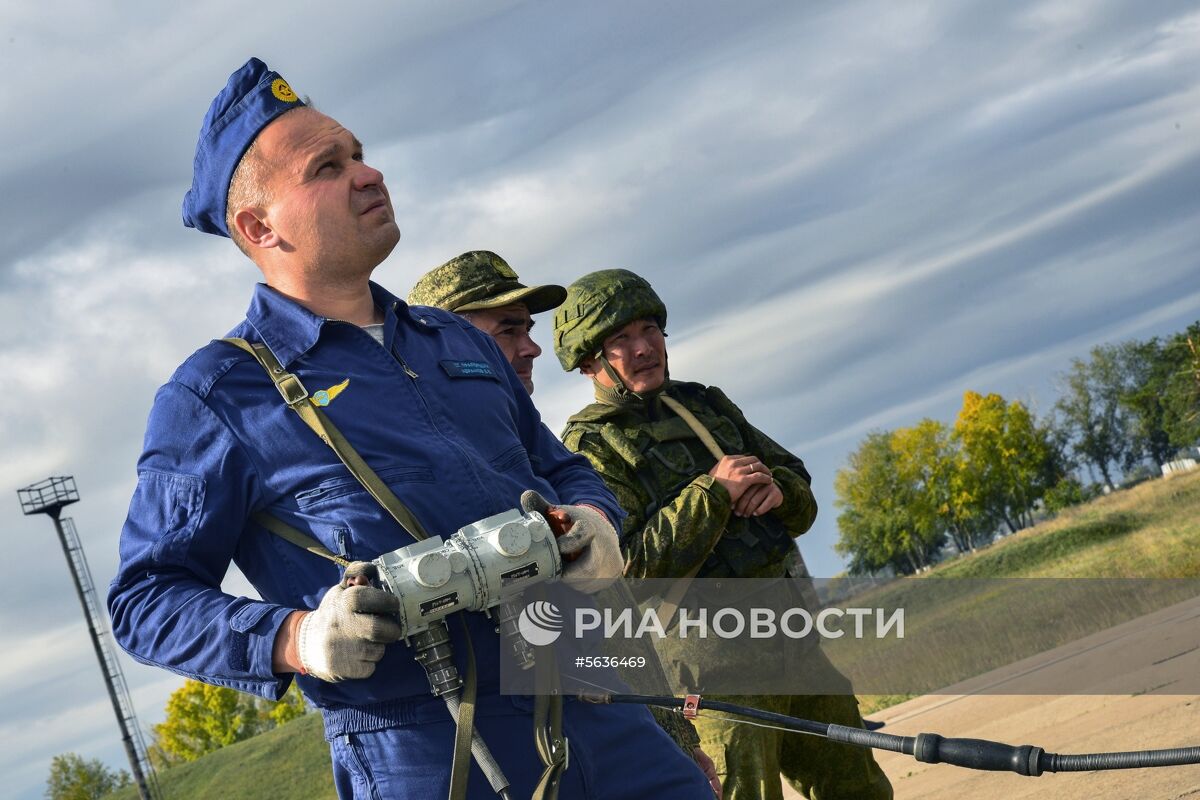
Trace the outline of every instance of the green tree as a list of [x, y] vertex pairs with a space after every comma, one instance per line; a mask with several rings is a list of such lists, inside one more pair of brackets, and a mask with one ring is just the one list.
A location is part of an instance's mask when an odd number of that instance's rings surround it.
[[188, 680], [168, 698], [164, 723], [154, 726], [154, 741], [150, 754], [155, 765], [163, 767], [182, 762], [189, 762], [217, 749], [252, 737], [306, 713], [304, 701], [294, 682], [280, 702], [272, 702], [227, 688]]
[[1080, 465], [1072, 453], [1070, 432], [1061, 419], [1059, 409], [1052, 409], [1039, 426], [1048, 450], [1048, 455], [1045, 467], [1045, 483], [1055, 485], [1068, 478], [1078, 480], [1074, 476]]
[[954, 493], [954, 476], [959, 467], [959, 449], [949, 429], [943, 423], [926, 418], [913, 427], [897, 429], [892, 435], [891, 446], [895, 456], [899, 483], [909, 491], [908, 513], [912, 516], [916, 528], [922, 532], [922, 538], [932, 541], [948, 533], [960, 550], [968, 549], [958, 503]]
[[1008, 403], [998, 394], [982, 395], [968, 390], [954, 428], [954, 437], [960, 443], [961, 449], [955, 484], [960, 505], [960, 515], [975, 522], [974, 531], [993, 530], [1001, 521], [1013, 532], [1033, 524], [1033, 511], [1037, 503], [1062, 476], [1059, 457], [1048, 426], [1039, 426], [1031, 412], [1019, 400]]
[[1057, 405], [1071, 434], [1075, 454], [1101, 476], [1109, 487], [1114, 486], [1114, 469], [1130, 470], [1147, 460], [1156, 466], [1169, 460], [1179, 448], [1193, 446], [1200, 437], [1200, 354], [1195, 347], [1200, 340], [1200, 321], [1183, 332], [1165, 339], [1135, 340], [1093, 348], [1088, 361], [1075, 360], [1066, 378], [1067, 390]]
[[1161, 391], [1164, 416], [1163, 426], [1173, 449], [1191, 447], [1200, 442], [1200, 321], [1189, 326], [1187, 330], [1169, 338], [1162, 347], [1163, 372], [1166, 376]]
[[928, 525], [932, 530], [948, 535], [960, 552], [969, 552], [991, 540], [996, 523], [990, 515], [965, 461], [960, 440], [944, 423], [924, 418], [915, 427], [898, 429], [894, 434], [893, 445], [899, 456], [899, 469], [903, 480], [917, 485], [919, 501], [915, 509], [922, 517], [929, 515]]
[[165, 722], [154, 726], [155, 744], [167, 763], [189, 762], [217, 749], [257, 735], [263, 729], [257, 704], [252, 696], [224, 687], [220, 687], [188, 679], [181, 688], [172, 693], [167, 701]]
[[129, 773], [123, 770], [112, 771], [98, 759], [85, 760], [76, 753], [68, 753], [53, 757], [44, 795], [48, 800], [96, 800], [130, 784], [131, 780]]
[[911, 574], [931, 564], [944, 539], [942, 531], [931, 523], [932, 516], [922, 508], [921, 485], [911, 474], [900, 475], [900, 455], [894, 443], [894, 433], [876, 432], [869, 435], [849, 458], [848, 463], [835, 477], [836, 505], [843, 510], [838, 518], [839, 538], [834, 550], [850, 558], [850, 572], [858, 574], [873, 572], [888, 566], [903, 574]]
[[1129, 341], [1115, 347], [1116, 356], [1120, 361], [1125, 384], [1120, 395], [1120, 401], [1128, 413], [1130, 442], [1126, 462], [1126, 469], [1132, 466], [1130, 462], [1148, 459], [1156, 465], [1166, 462], [1177, 448], [1171, 442], [1167, 428], [1169, 415], [1168, 395], [1173, 373], [1187, 365], [1178, 363], [1177, 353], [1182, 356], [1182, 348], [1173, 348], [1156, 338], [1143, 342]]
[[1044, 498], [1045, 494], [1064, 477], [1058, 450], [1054, 444], [1052, 434], [1047, 425], [1039, 425], [1033, 413], [1020, 401], [1011, 401], [1006, 408], [1005, 425], [1001, 442], [1001, 450], [1007, 469], [1005, 473], [1006, 521], [1013, 518], [1023, 527], [1034, 525], [1033, 512], [1037, 503]]
[[1001, 475], [1003, 468], [999, 442], [1004, 428], [1004, 403], [998, 395], [982, 395], [969, 391], [964, 393], [963, 402], [953, 428], [953, 438], [958, 448], [954, 471], [951, 476], [952, 504], [949, 510], [961, 532], [956, 542], [963, 551], [970, 550], [991, 540], [1003, 518], [1001, 511], [1004, 504], [1004, 480]]
[[1090, 360], [1073, 359], [1070, 369], [1064, 377], [1064, 391], [1056, 406], [1070, 435], [1074, 454], [1096, 472], [1110, 489], [1115, 487], [1113, 476], [1114, 469], [1136, 460], [1136, 447], [1129, 431], [1131, 425], [1127, 405], [1121, 401], [1130, 388], [1124, 367], [1127, 362], [1121, 358], [1118, 348], [1111, 346], [1100, 346], [1092, 349]]
[[263, 701], [267, 707], [266, 713], [273, 726], [282, 725], [305, 714], [307, 710], [304, 699], [297, 683], [293, 682], [281, 700], [277, 702]]
[[1052, 513], [1056, 513], [1071, 506], [1078, 505], [1089, 499], [1087, 489], [1076, 478], [1068, 476], [1064, 478], [1047, 492], [1044, 499], [1046, 510]]

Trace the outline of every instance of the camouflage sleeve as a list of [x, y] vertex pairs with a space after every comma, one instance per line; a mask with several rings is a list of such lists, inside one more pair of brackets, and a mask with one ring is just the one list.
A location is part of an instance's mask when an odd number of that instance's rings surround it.
[[656, 721], [664, 730], [689, 757], [693, 757], [693, 750], [700, 745], [700, 738], [693, 724], [682, 716], [679, 712], [655, 706], [649, 706], [650, 710]]
[[783, 501], [779, 509], [778, 515], [783, 522], [789, 534], [793, 537], [800, 536], [811, 528], [817, 513], [817, 504], [809, 483], [795, 472], [785, 466], [773, 466], [772, 474], [783, 494]]
[[729, 492], [708, 474], [699, 475], [683, 488], [679, 494], [659, 509], [647, 513], [652, 498], [641, 485], [623, 458], [611, 450], [599, 435], [586, 433], [563, 437], [568, 449], [583, 454], [601, 476], [627, 514], [621, 536], [621, 542], [626, 561], [625, 574], [627, 578], [675, 578], [683, 576], [705, 561], [729, 521], [732, 505]]
[[772, 471], [773, 477], [783, 493], [783, 502], [777, 514], [793, 537], [799, 536], [811, 528], [817, 513], [817, 504], [811, 489], [811, 477], [802, 460], [749, 423], [739, 408], [717, 387], [709, 387], [706, 394], [713, 406], [736, 424], [749, 448], [749, 452], [762, 460]]

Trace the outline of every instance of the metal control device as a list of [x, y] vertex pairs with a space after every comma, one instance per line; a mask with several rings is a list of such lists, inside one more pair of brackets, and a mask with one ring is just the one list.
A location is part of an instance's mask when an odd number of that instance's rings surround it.
[[531, 668], [534, 661], [533, 650], [518, 631], [518, 618], [522, 609], [521, 594], [533, 585], [561, 576], [562, 562], [552, 529], [541, 514], [512, 509], [465, 526], [445, 540], [436, 536], [379, 556], [373, 563], [377, 566], [382, 587], [400, 599], [399, 619], [404, 638], [417, 650], [417, 658], [425, 665], [435, 695], [455, 690], [462, 683], [450, 659], [449, 639], [443, 618], [452, 613], [464, 610], [487, 612], [494, 618], [507, 648], [522, 669]]

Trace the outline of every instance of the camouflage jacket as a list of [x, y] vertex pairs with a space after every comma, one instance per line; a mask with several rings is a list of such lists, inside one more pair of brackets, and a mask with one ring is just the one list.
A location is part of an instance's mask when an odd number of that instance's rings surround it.
[[786, 559], [796, 550], [793, 538], [810, 529], [816, 514], [816, 503], [809, 485], [810, 477], [801, 460], [748, 423], [741, 411], [719, 388], [669, 380], [664, 391], [691, 411], [709, 431], [726, 454], [753, 454], [769, 467], [785, 498], [778, 508], [760, 517], [734, 517], [729, 492], [707, 473], [717, 462], [685, 422], [655, 397], [645, 400], [628, 394], [620, 395], [597, 386], [597, 401], [569, 419], [562, 437], [567, 448], [588, 458], [628, 514], [621, 534], [628, 578], [674, 578], [686, 575], [698, 564], [703, 564], [697, 577], [783, 577]]

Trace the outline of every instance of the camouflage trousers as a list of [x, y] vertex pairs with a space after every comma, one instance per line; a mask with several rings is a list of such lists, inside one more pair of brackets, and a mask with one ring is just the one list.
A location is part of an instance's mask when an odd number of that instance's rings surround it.
[[[782, 800], [782, 779], [810, 800], [892, 800], [893, 791], [889, 781], [875, 761], [871, 750], [829, 741], [822, 738], [732, 722], [702, 713], [695, 721], [704, 751], [713, 759], [723, 782], [724, 800]], [[739, 696], [706, 697], [817, 721], [859, 727], [863, 724], [853, 695]]]

